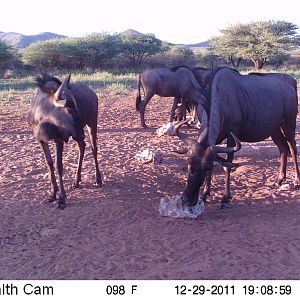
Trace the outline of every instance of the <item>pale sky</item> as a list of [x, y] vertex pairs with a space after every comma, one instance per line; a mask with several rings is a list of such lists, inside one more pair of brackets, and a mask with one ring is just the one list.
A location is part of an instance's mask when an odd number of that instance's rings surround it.
[[153, 33], [158, 39], [174, 43], [192, 44], [204, 41], [218, 34], [220, 29], [224, 29], [231, 24], [265, 20], [282, 20], [294, 23], [300, 28], [300, 0], [222, 0], [122, 0], [76, 0], [72, 1], [60, 0], [2, 0], [0, 7], [1, 11], [0, 20], [0, 31], [7, 32], [15, 32], [27, 35], [37, 34], [43, 32], [51, 32], [71, 36], [82, 36], [92, 33], [98, 33], [107, 32], [111, 34], [121, 32], [127, 29], [133, 29], [143, 33]]

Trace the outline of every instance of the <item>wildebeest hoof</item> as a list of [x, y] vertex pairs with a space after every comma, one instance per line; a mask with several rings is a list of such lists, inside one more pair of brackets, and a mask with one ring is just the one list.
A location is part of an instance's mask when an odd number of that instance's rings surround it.
[[278, 188], [283, 185], [284, 185], [285, 181], [285, 179], [279, 179], [274, 182], [274, 187]]
[[228, 203], [224, 203], [226, 202], [222, 203], [220, 209], [224, 209], [231, 208], [231, 205]]
[[75, 189], [80, 187], [80, 184], [75, 182], [72, 184], [72, 188]]
[[102, 186], [102, 182], [96, 182], [95, 185], [96, 187], [101, 188]]
[[66, 206], [66, 204], [64, 203], [59, 203], [57, 207], [58, 209], [63, 210]]
[[49, 196], [48, 201], [48, 203], [54, 203], [52, 202], [56, 201], [56, 197], [52, 196]]

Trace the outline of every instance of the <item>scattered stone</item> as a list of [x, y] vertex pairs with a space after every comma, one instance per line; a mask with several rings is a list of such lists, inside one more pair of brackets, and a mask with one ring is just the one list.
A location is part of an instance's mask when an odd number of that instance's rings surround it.
[[174, 129], [174, 124], [172, 123], [166, 123], [168, 124], [163, 124], [161, 127], [156, 130], [156, 134], [161, 137], [161, 136], [166, 135], [172, 135], [173, 127]]
[[204, 202], [200, 199], [197, 204], [193, 206], [188, 206], [182, 202], [181, 198], [178, 194], [169, 198], [161, 198], [159, 208], [159, 212], [162, 216], [166, 216], [176, 218], [190, 218], [194, 219], [200, 216], [204, 210]]
[[283, 191], [287, 191], [292, 189], [292, 186], [288, 183], [287, 184], [283, 184], [277, 188], [279, 189], [277, 190]]
[[158, 152], [155, 152], [148, 149], [146, 149], [142, 151], [137, 153], [135, 156], [136, 160], [141, 163], [148, 163], [152, 162], [155, 164], [159, 164], [162, 162], [163, 158], [163, 157], [162, 153]]
[[59, 233], [61, 232], [57, 229], [51, 228], [45, 228], [41, 229], [41, 233], [40, 231], [41, 236], [53, 236], [61, 234]]

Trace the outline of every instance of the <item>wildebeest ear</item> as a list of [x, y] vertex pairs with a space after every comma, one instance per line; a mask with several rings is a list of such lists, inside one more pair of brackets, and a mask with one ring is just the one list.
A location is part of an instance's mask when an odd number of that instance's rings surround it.
[[57, 83], [53, 81], [49, 81], [47, 82], [42, 86], [40, 86], [40, 89], [45, 93], [50, 94], [52, 94], [50, 95], [55, 94], [59, 87], [58, 83]]
[[239, 164], [234, 163], [226, 160], [225, 158], [221, 157], [218, 155], [216, 155], [214, 159], [216, 162], [220, 164], [224, 167], [231, 168], [231, 169], [235, 169], [240, 166], [239, 165]]

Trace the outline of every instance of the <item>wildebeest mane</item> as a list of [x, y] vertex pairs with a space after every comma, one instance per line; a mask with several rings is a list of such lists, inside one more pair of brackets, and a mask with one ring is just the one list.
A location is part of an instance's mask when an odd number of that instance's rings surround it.
[[185, 68], [189, 70], [192, 70], [190, 68], [184, 65], [180, 65], [176, 66], [172, 67], [171, 66], [170, 71], [175, 72], [179, 69], [181, 68]]
[[[203, 95], [206, 100], [207, 105], [205, 106], [204, 104], [204, 108], [205, 108], [207, 113], [209, 114], [210, 110], [211, 100], [211, 93], [212, 89], [211, 89], [214, 78], [219, 71], [223, 69], [228, 69], [236, 72], [239, 74], [240, 74], [238, 70], [228, 67], [219, 67], [215, 69], [211, 69], [211, 75], [209, 81], [204, 85], [206, 86], [201, 86]], [[204, 70], [209, 70], [204, 68], [203, 67]], [[197, 68], [200, 69], [202, 69], [203, 68]], [[196, 69], [195, 67], [194, 69]]]
[[252, 72], [247, 75], [250, 75], [263, 76], [268, 75], [268, 73]]
[[200, 70], [204, 71], [209, 70], [208, 68], [200, 67], [193, 67], [191, 70], [194, 72], [198, 70]]
[[213, 80], [215, 76], [220, 70], [224, 69], [228, 69], [237, 73], [239, 74], [241, 73], [237, 70], [230, 67], [224, 66], [223, 67], [219, 67], [214, 70], [213, 69], [212, 77], [211, 75], [212, 80]]
[[226, 67], [222, 66], [224, 67], [219, 67], [213, 70], [212, 71], [211, 77], [209, 82], [208, 84], [210, 87], [212, 83], [214, 79], [214, 78], [219, 71], [224, 69], [228, 69], [237, 73], [239, 74], [241, 73], [237, 70], [229, 67], [224, 66]]

